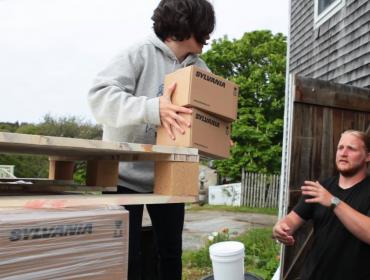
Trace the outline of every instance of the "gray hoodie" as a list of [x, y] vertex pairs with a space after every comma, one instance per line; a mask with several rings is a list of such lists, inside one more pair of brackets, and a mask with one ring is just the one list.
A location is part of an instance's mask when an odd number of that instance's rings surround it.
[[[160, 126], [159, 103], [159, 98], [163, 93], [163, 84], [165, 75], [179, 69], [193, 64], [205, 69], [208, 69], [205, 63], [196, 55], [189, 55], [181, 64], [169, 47], [153, 33], [141, 42], [130, 47], [114, 58], [111, 62], [96, 78], [91, 89], [88, 94], [88, 102], [92, 112], [98, 123], [103, 124], [103, 140], [108, 141], [151, 144], [155, 144], [156, 126]], [[153, 192], [153, 162], [121, 162], [119, 168], [119, 180], [118, 185], [140, 192]]]

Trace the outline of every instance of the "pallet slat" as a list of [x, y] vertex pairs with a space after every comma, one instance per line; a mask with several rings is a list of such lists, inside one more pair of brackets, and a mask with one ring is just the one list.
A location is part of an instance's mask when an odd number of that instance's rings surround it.
[[5, 208], [10, 207], [31, 208], [35, 209], [48, 208], [66, 208], [81, 207], [95, 205], [100, 205], [104, 206], [109, 205], [124, 205], [147, 204], [181, 203], [189, 203], [196, 202], [196, 197], [192, 196], [175, 196], [151, 194], [115, 194], [93, 195], [78, 195], [73, 194], [69, 195], [51, 195], [25, 196], [21, 195], [13, 196], [0, 196], [0, 205]]
[[[51, 155], [66, 157], [73, 157], [77, 158], [92, 157], [96, 158], [98, 156], [107, 157], [111, 156], [117, 159], [128, 157], [133, 159], [137, 157], [141, 160], [140, 155], [143, 154], [142, 158], [149, 157], [149, 160], [155, 160], [155, 156], [158, 155], [161, 161], [165, 156], [169, 160], [173, 159], [178, 160], [198, 162], [199, 158], [197, 149], [172, 146], [165, 146], [145, 144], [111, 142], [105, 141], [58, 137], [1, 132], [0, 133], [0, 152], [10, 153], [18, 153]], [[178, 156], [173, 156], [174, 153]]]

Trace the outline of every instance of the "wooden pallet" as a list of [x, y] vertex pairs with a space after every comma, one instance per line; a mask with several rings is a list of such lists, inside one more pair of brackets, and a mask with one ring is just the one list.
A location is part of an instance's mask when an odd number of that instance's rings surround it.
[[[38, 205], [40, 201], [46, 201], [43, 205], [64, 205], [68, 207], [86, 203], [119, 204], [134, 204], [192, 202], [196, 201], [198, 194], [198, 172], [199, 158], [197, 149], [169, 146], [129, 143], [122, 143], [92, 140], [23, 134], [0, 132], [0, 153], [35, 154], [49, 156], [49, 179], [22, 179], [26, 182], [15, 183], [15, 179], [0, 182], [0, 206], [23, 206]], [[8, 196], [12, 192], [59, 192], [76, 191], [91, 192], [112, 191], [116, 189], [118, 174], [118, 166], [120, 161], [149, 161], [155, 161], [155, 181], [154, 194], [124, 195], [104, 195], [74, 196], [68, 195], [55, 197], [51, 196], [29, 197], [31, 196]], [[87, 161], [86, 185], [82, 186], [73, 182], [73, 174], [76, 161]]]

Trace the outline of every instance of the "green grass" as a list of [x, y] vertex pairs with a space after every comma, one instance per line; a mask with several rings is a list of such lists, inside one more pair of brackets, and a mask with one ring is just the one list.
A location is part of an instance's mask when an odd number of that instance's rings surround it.
[[[242, 242], [245, 246], [245, 271], [252, 273], [265, 279], [271, 279], [279, 263], [279, 253], [280, 247], [275, 241], [271, 239], [271, 235], [272, 227], [264, 228], [253, 229], [233, 239]], [[211, 242], [204, 247], [195, 251], [184, 251], [183, 256], [183, 280], [198, 280], [208, 275], [212, 274], [212, 266], [208, 249], [211, 244]]]
[[271, 279], [278, 266], [279, 262], [280, 245], [277, 244], [271, 237], [272, 228], [257, 228], [259, 229], [254, 229], [236, 238], [236, 240], [242, 242], [245, 246], [246, 251], [245, 266], [246, 271], [250, 272], [263, 278], [264, 279]]
[[187, 204], [186, 208], [188, 212], [189, 211], [198, 211], [207, 210], [222, 211], [237, 212], [252, 213], [256, 213], [272, 215], [277, 215], [278, 213], [278, 209], [276, 208], [255, 208], [243, 206], [236, 206], [216, 205], [212, 205], [206, 204], [202, 206], [200, 206], [197, 204]]

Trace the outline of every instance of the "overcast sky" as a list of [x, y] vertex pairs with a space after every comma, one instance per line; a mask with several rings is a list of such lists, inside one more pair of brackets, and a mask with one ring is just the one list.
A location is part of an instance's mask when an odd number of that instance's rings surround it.
[[[75, 116], [94, 123], [94, 120], [87, 105], [87, 93], [94, 77], [119, 50], [143, 37], [151, 31], [152, 23], [150, 19], [153, 10], [159, 2], [158, 0], [67, 0], [0, 0], [0, 122], [41, 122], [47, 113], [55, 117]], [[227, 35], [229, 39], [239, 39], [245, 32], [262, 29], [268, 29], [275, 33], [280, 32], [287, 35], [288, 27], [288, 0], [213, 0], [216, 14], [216, 28], [210, 39], [216, 39]]]

